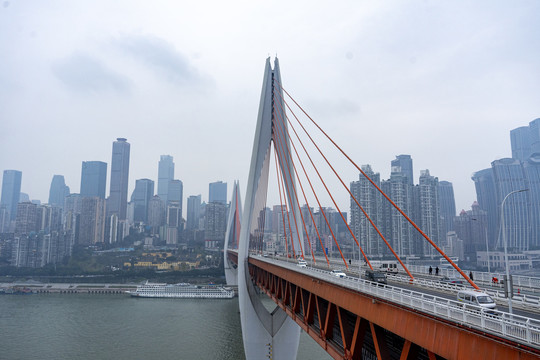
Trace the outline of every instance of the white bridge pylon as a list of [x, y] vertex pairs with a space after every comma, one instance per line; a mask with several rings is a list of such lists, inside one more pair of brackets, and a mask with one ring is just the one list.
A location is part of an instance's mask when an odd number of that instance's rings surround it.
[[[286, 126], [283, 99], [281, 88], [281, 80], [278, 58], [274, 60], [274, 69], [272, 70], [269, 57], [266, 63], [250, 168], [241, 227], [238, 254], [238, 278], [239, 300], [243, 341], [246, 358], [250, 360], [257, 359], [273, 359], [277, 360], [290, 359], [296, 359], [300, 334], [300, 328], [281, 308], [277, 307], [270, 313], [262, 303], [249, 274], [248, 267], [248, 261], [250, 246], [250, 240], [260, 239], [264, 231], [264, 227], [259, 218], [266, 204], [266, 196], [268, 184], [269, 163], [272, 156], [272, 134], [276, 126], [275, 122], [281, 121], [281, 134], [285, 137], [283, 146], [290, 149], [289, 139], [283, 126]], [[287, 195], [291, 209], [287, 210], [295, 212], [296, 217], [300, 219], [300, 209], [295, 200], [289, 197], [296, 189], [294, 180], [291, 154], [282, 154], [279, 161], [283, 180], [290, 191]], [[302, 239], [302, 234], [293, 229], [291, 235], [295, 249], [301, 249]], [[273, 96], [278, 90], [280, 95]]]
[[233, 244], [235, 249], [236, 249], [239, 242], [240, 229], [241, 229], [240, 223], [242, 216], [242, 207], [240, 195], [239, 182], [235, 180], [234, 184], [229, 213], [224, 244], [224, 268], [226, 281], [227, 285], [234, 286], [238, 286], [238, 276], [237, 265], [230, 260], [228, 256], [228, 250], [230, 245]]

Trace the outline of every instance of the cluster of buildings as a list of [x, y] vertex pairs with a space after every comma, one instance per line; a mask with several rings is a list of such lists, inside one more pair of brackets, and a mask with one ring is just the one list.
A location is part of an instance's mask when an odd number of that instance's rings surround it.
[[175, 247], [182, 241], [199, 241], [214, 249], [225, 236], [227, 212], [227, 184], [220, 181], [209, 184], [209, 203], [201, 202], [201, 195], [191, 196], [187, 198], [187, 221], [182, 217], [183, 189], [182, 181], [174, 178], [174, 161], [171, 155], [162, 155], [159, 159], [157, 189], [152, 179], [136, 179], [134, 191], [128, 199], [128, 189], [130, 154], [130, 145], [125, 138], [119, 138], [112, 144], [112, 157], [110, 171], [109, 194], [106, 198], [107, 173], [108, 169], [107, 163], [100, 161], [82, 161], [80, 193], [71, 193], [62, 175], [54, 175], [51, 183], [48, 202], [44, 204], [37, 200], [31, 201], [27, 195], [21, 192], [22, 172], [15, 170], [4, 170], [0, 203], [0, 258], [9, 259], [11, 265], [19, 267], [41, 267], [50, 263], [56, 263], [70, 256], [75, 245], [88, 246], [119, 243], [130, 234], [139, 233], [144, 234], [144, 245], [149, 248], [157, 245]]
[[[455, 204], [452, 184], [431, 176], [428, 170], [421, 171], [418, 183], [414, 185], [412, 160], [409, 155], [399, 155], [391, 163], [391, 178], [385, 181], [366, 164], [361, 169], [448, 255], [483, 268], [501, 268], [505, 266], [503, 249], [505, 241], [510, 254], [509, 264], [512, 269], [527, 270], [540, 263], [540, 118], [511, 131], [512, 157], [492, 161], [491, 167], [474, 173], [472, 177], [476, 187], [477, 201], [473, 202], [470, 210], [463, 210], [456, 216]], [[364, 176], [360, 175], [359, 180], [351, 183], [351, 193], [380, 230], [382, 234], [401, 257], [433, 258], [439, 255], [396, 209], [374, 188]], [[351, 196], [351, 227], [368, 255], [375, 256], [391, 255], [388, 249], [353, 198]]]
[[[468, 211], [462, 210], [457, 216], [452, 184], [432, 176], [428, 170], [422, 170], [416, 184], [413, 177], [413, 161], [410, 155], [398, 155], [391, 163], [390, 178], [385, 180], [367, 164], [361, 169], [371, 180], [360, 174], [359, 179], [350, 183], [350, 215], [330, 208], [309, 209], [306, 205], [300, 208], [304, 219], [313, 219], [300, 226], [304, 240], [304, 252], [333, 253], [339, 244], [350, 258], [357, 249], [352, 233], [370, 258], [391, 257], [391, 251], [381, 238], [381, 234], [400, 257], [412, 259], [438, 259], [440, 255], [393, 205], [373, 186], [372, 181], [439, 247], [448, 255], [481, 267], [504, 267], [502, 248], [505, 241], [510, 251], [510, 266], [515, 269], [528, 269], [540, 262], [540, 118], [511, 131], [512, 157], [492, 161], [491, 167], [472, 174], [478, 196]], [[148, 249], [157, 246], [176, 247], [180, 244], [199, 243], [210, 249], [221, 249], [224, 240], [229, 209], [226, 183], [220, 181], [209, 184], [208, 203], [203, 202], [200, 195], [187, 196], [186, 215], [183, 219], [183, 181], [174, 178], [174, 161], [171, 155], [162, 155], [159, 160], [157, 187], [152, 179], [137, 179], [130, 199], [128, 193], [130, 144], [122, 137], [113, 142], [109, 194], [106, 198], [107, 164], [100, 161], [82, 161], [80, 194], [72, 194], [62, 175], [53, 175], [48, 204], [32, 202], [20, 192], [22, 172], [14, 170], [4, 170], [0, 203], [0, 257], [9, 257], [12, 265], [34, 267], [57, 262], [70, 255], [74, 245], [114, 244], [134, 233], [144, 233], [144, 244]], [[251, 240], [259, 242], [261, 251], [287, 253], [287, 239], [295, 225], [285, 204], [264, 208], [258, 216], [258, 236]]]

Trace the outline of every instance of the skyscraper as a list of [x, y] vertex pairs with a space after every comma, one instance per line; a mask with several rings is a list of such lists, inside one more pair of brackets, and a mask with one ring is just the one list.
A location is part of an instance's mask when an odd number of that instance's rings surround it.
[[216, 181], [218, 182], [210, 183], [209, 186], [209, 203], [216, 202], [223, 203], [221, 204], [226, 204], [227, 202], [227, 183], [225, 183], [221, 181]]
[[520, 127], [510, 131], [512, 158], [525, 162], [533, 153], [540, 152], [540, 118], [530, 121], [529, 126]]
[[64, 204], [65, 197], [69, 195], [70, 191], [69, 187], [65, 184], [64, 175], [54, 175], [51, 184], [49, 193], [49, 197], [48, 204], [63, 208]]
[[174, 203], [174, 204], [179, 206], [180, 210], [181, 215], [182, 214], [183, 190], [183, 184], [181, 180], [172, 180], [169, 182], [168, 193], [168, 203]]
[[79, 243], [83, 245], [90, 245], [104, 241], [105, 221], [105, 201], [99, 197], [83, 197], [81, 203], [80, 227], [79, 236]]
[[[508, 247], [523, 251], [529, 249], [530, 223], [528, 208], [529, 208], [529, 198], [530, 194], [527, 192], [513, 194], [505, 203], [504, 210], [504, 218], [506, 233], [506, 239], [508, 243]], [[495, 184], [497, 204], [501, 205], [506, 195], [515, 190], [528, 189], [528, 184], [522, 164], [519, 160], [506, 158], [493, 161], [492, 164], [494, 184]], [[498, 217], [500, 219], [500, 212]]]
[[97, 161], [82, 161], [81, 181], [80, 194], [83, 197], [98, 197], [105, 200], [106, 187], [107, 169], [107, 165], [105, 162]]
[[401, 173], [405, 176], [407, 180], [407, 184], [413, 185], [414, 181], [413, 174], [413, 166], [412, 159], [410, 155], [398, 155], [395, 160], [391, 160], [391, 168], [392, 166], [391, 173]]
[[165, 204], [168, 200], [169, 187], [169, 183], [174, 179], [174, 166], [173, 157], [169, 155], [161, 155], [158, 167], [158, 185], [157, 194]]
[[[351, 225], [354, 235], [360, 243], [366, 254], [379, 256], [384, 253], [387, 247], [356, 202], [361, 205], [364, 210], [377, 227], [380, 227], [382, 223], [382, 196], [378, 190], [367, 180], [367, 178], [360, 174], [359, 181], [351, 182], [350, 189], [354, 199], [351, 196]], [[374, 173], [370, 165], [363, 165], [362, 170], [380, 187], [380, 173]]]
[[441, 231], [442, 229], [441, 237], [444, 238], [448, 232], [454, 230], [453, 225], [453, 220], [456, 215], [456, 211], [454, 193], [452, 183], [447, 181], [440, 181], [438, 189], [439, 189], [439, 194], [440, 214], [442, 222], [441, 225]]
[[201, 210], [201, 195], [193, 195], [188, 197], [187, 202], [187, 209], [186, 230], [195, 230], [199, 229], [199, 225]]
[[21, 187], [22, 177], [22, 172], [15, 170], [4, 170], [3, 174], [2, 189], [0, 201], [0, 207], [3, 207], [9, 211], [10, 220], [14, 221], [17, 215], [17, 205], [19, 201]]
[[130, 145], [125, 138], [117, 138], [117, 141], [113, 142], [111, 169], [110, 194], [107, 204], [107, 214], [110, 215], [116, 213], [119, 220], [126, 220], [127, 198], [129, 171], [130, 149]]
[[133, 220], [136, 222], [148, 223], [148, 213], [149, 205], [150, 201], [154, 195], [154, 182], [149, 179], [137, 179], [136, 182], [135, 188], [131, 196], [131, 201], [134, 205], [134, 216]]
[[[420, 175], [418, 188], [419, 192], [420, 218], [420, 227], [423, 231], [437, 246], [442, 247], [440, 218], [439, 191], [438, 189], [439, 185], [438, 178], [430, 175], [429, 170], [422, 170]], [[425, 256], [439, 256], [436, 250], [426, 241], [422, 241]]]

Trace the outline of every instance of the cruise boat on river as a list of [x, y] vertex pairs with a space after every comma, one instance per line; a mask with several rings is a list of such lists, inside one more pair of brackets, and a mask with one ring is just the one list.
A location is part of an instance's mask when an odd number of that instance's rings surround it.
[[143, 285], [139, 285], [135, 291], [126, 291], [133, 297], [162, 298], [176, 298], [199, 299], [229, 299], [235, 297], [235, 291], [231, 288], [215, 285], [194, 285], [187, 283], [170, 284], [162, 283], [151, 283], [147, 282]]

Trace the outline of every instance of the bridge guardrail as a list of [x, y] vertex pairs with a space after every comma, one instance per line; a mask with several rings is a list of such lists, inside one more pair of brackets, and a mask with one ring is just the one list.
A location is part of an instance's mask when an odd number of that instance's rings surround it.
[[[461, 285], [441, 282], [439, 280], [416, 278], [412, 282], [413, 284], [417, 284], [421, 286], [441, 290], [448, 290], [457, 291], [464, 288], [468, 288], [468, 286]], [[536, 310], [540, 310], [540, 297], [532, 295], [520, 294], [514, 294], [512, 301], [514, 305], [517, 305], [523, 308], [528, 308]], [[493, 289], [483, 289], [483, 291], [498, 300], [507, 304], [508, 300], [505, 296], [504, 292]], [[411, 283], [410, 277], [388, 274], [388, 278], [394, 281], [402, 283]]]
[[315, 274], [322, 279], [349, 288], [409, 307], [413, 309], [425, 311], [439, 317], [449, 320], [500, 336], [512, 338], [518, 342], [540, 348], [540, 321], [534, 319], [499, 311], [484, 312], [480, 307], [465, 305], [456, 301], [407, 289], [399, 288], [388, 285], [381, 286], [375, 283], [355, 277], [348, 277], [340, 278], [332, 275], [327, 271], [311, 267], [301, 268], [295, 264], [263, 257], [262, 261], [273, 262], [279, 262], [279, 265], [311, 276]]

